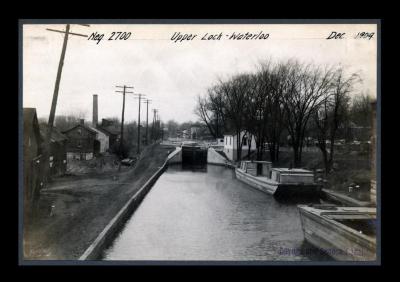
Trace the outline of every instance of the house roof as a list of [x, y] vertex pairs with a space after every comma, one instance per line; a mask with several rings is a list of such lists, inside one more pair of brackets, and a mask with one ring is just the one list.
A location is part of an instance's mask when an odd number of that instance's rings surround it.
[[62, 133], [66, 133], [78, 127], [81, 127], [89, 131], [94, 134], [98, 134], [96, 133], [98, 132], [93, 129], [83, 124], [78, 124], [74, 126], [73, 127], [62, 132]]
[[96, 133], [100, 133], [101, 134], [107, 135], [107, 138], [109, 134], [106, 134], [106, 133], [102, 131], [97, 128], [95, 128], [91, 126], [85, 126], [88, 128], [96, 132]]
[[97, 129], [104, 132], [105, 133], [109, 135], [116, 135], [120, 134], [120, 130], [113, 125], [109, 125], [111, 126], [98, 126]]
[[[55, 127], [53, 127], [51, 137], [51, 141], [57, 142], [61, 142], [66, 140], [69, 138], [63, 134]], [[48, 127], [49, 126], [45, 124], [41, 124], [39, 125], [40, 129], [40, 132], [43, 139], [45, 139], [46, 133], [46, 131]]]

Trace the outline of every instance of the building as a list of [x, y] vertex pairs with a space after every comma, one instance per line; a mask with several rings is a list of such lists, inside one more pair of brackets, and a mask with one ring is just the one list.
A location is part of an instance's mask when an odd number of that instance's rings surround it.
[[[57, 128], [53, 127], [50, 141], [49, 164], [49, 172], [50, 176], [56, 176], [65, 174], [67, 169], [67, 143], [68, 139], [66, 135], [62, 134]], [[40, 125], [40, 133], [43, 140], [45, 140], [48, 126], [46, 125]]]
[[[237, 139], [238, 135], [234, 133], [229, 133], [229, 132], [225, 134], [224, 135], [224, 152], [227, 157], [231, 160], [233, 161], [237, 161]], [[242, 158], [246, 157], [248, 153], [249, 147], [249, 139], [245, 132], [243, 130], [240, 135], [240, 138], [243, 138], [242, 146], [242, 150], [241, 154]], [[251, 140], [251, 147], [250, 149], [253, 153], [256, 149], [256, 145], [255, 140], [253, 137]]]
[[94, 93], [93, 98], [92, 122], [91, 129], [95, 130], [98, 134], [96, 139], [100, 142], [100, 153], [103, 153], [112, 149], [116, 149], [115, 145], [119, 143], [120, 131], [112, 120], [102, 119], [102, 122], [99, 126], [98, 121], [98, 95]]
[[96, 139], [98, 132], [90, 127], [86, 126], [82, 118], [79, 124], [63, 132], [68, 138], [67, 145], [67, 159], [89, 160], [92, 159], [95, 154], [100, 152], [100, 142]]
[[103, 154], [109, 150], [109, 135], [103, 131], [99, 128], [96, 128], [89, 126], [88, 127], [96, 132], [96, 138], [95, 147], [98, 142], [98, 148], [95, 148], [95, 154], [99, 154], [97, 153]]
[[120, 129], [115, 125], [113, 121], [105, 119], [102, 119], [101, 125], [97, 125], [96, 129], [97, 129], [107, 135], [109, 139], [109, 149], [112, 149], [119, 145], [120, 139]]
[[39, 194], [40, 189], [43, 185], [44, 179], [43, 172], [42, 147], [41, 145], [43, 141], [42, 137], [41, 137], [39, 125], [35, 108], [23, 108], [23, 172], [24, 194], [24, 214], [27, 215], [29, 214], [33, 205]]

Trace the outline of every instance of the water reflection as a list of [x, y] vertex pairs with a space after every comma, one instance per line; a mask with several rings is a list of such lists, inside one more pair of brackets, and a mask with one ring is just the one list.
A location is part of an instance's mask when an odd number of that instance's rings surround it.
[[208, 166], [200, 173], [192, 169], [183, 169], [179, 166], [172, 166], [161, 176], [110, 248], [104, 253], [104, 259], [109, 260], [287, 260], [291, 261], [304, 260], [327, 260], [323, 254], [307, 254], [304, 250], [303, 234], [296, 204], [279, 202], [271, 196], [250, 187], [236, 180], [233, 171], [224, 167], [214, 166]]

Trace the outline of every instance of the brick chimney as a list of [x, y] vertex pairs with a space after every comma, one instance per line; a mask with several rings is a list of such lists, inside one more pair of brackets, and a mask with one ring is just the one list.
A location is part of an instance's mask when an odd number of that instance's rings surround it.
[[95, 94], [93, 96], [93, 111], [92, 126], [96, 128], [98, 124], [98, 96], [99, 95]]
[[84, 125], [84, 119], [80, 119], [80, 124], [83, 125]]

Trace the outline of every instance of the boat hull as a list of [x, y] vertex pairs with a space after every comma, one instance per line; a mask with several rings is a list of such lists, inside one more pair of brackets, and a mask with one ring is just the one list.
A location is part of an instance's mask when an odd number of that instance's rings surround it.
[[310, 212], [309, 207], [299, 206], [299, 211], [305, 240], [309, 242], [309, 243], [335, 259], [341, 261], [376, 261], [376, 241], [367, 236], [336, 221], [325, 217], [317, 213]]
[[236, 168], [235, 170], [237, 179], [261, 191], [277, 197], [308, 196], [318, 196], [321, 190], [321, 186], [316, 184], [283, 184], [272, 181], [265, 177], [256, 177], [249, 174], [240, 169]]
[[260, 180], [253, 176], [246, 173], [243, 170], [235, 168], [236, 177], [237, 179], [247, 184], [252, 187], [257, 189], [268, 194], [273, 195], [275, 194], [277, 189], [278, 189], [278, 184], [273, 183], [273, 182], [269, 183], [265, 181]]

